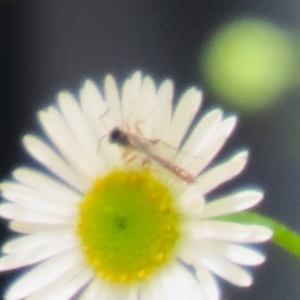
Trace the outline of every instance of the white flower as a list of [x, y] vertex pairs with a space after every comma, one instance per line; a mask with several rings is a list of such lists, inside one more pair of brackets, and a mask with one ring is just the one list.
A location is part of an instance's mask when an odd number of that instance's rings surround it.
[[[206, 168], [219, 151], [235, 127], [236, 119], [233, 115], [224, 119], [221, 109], [214, 109], [205, 114], [195, 125], [187, 137], [187, 132], [198, 112], [201, 102], [201, 94], [195, 87], [186, 91], [172, 113], [173, 85], [168, 79], [157, 88], [150, 77], [143, 77], [137, 72], [125, 82], [120, 95], [113, 77], [106, 76], [103, 96], [91, 81], [86, 81], [80, 93], [79, 104], [67, 91], [58, 95], [58, 107], [51, 106], [39, 113], [39, 120], [52, 145], [33, 135], [27, 134], [23, 140], [26, 150], [52, 174], [42, 172], [33, 168], [21, 167], [13, 171], [14, 180], [1, 183], [2, 196], [8, 201], [0, 205], [0, 215], [10, 220], [10, 228], [21, 235], [5, 243], [2, 249], [4, 254], [0, 259], [0, 271], [35, 265], [24, 273], [7, 291], [4, 298], [8, 300], [25, 299], [68, 299], [151, 300], [201, 299], [216, 300], [221, 297], [215, 274], [237, 286], [251, 286], [252, 276], [242, 267], [260, 265], [264, 260], [264, 255], [250, 247], [248, 243], [258, 243], [268, 240], [272, 233], [262, 226], [244, 225], [221, 220], [216, 218], [255, 206], [262, 198], [262, 192], [255, 190], [244, 190], [216, 199], [207, 201], [206, 195], [220, 185], [236, 176], [244, 169], [248, 155], [247, 151], [241, 151], [209, 169]], [[126, 146], [112, 144], [108, 133], [114, 128], [118, 128], [129, 137], [138, 139], [138, 149], [132, 149], [133, 143]], [[185, 175], [195, 179], [195, 183], [184, 179]]]

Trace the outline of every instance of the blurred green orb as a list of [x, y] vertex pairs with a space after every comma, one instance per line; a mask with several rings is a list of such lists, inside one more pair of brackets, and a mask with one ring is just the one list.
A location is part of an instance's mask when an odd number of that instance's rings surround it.
[[212, 36], [200, 58], [201, 63], [200, 67], [212, 90], [216, 93], [218, 97], [241, 111], [256, 111], [267, 107], [279, 98], [283, 91], [287, 89], [293, 79], [295, 62], [293, 46], [289, 37], [286, 33], [275, 26], [267, 22], [247, 19], [236, 21], [222, 28]]

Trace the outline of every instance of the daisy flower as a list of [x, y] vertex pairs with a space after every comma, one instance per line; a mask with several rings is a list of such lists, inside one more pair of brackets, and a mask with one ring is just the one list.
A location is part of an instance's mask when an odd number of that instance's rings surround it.
[[46, 171], [28, 167], [20, 167], [12, 172], [13, 180], [2, 182], [0, 187], [5, 201], [0, 206], [0, 216], [9, 219], [10, 227], [17, 235], [3, 245], [0, 261], [0, 271], [29, 267], [6, 291], [4, 296], [6, 300], [31, 299], [46, 299], [159, 300], [194, 299], [214, 300], [221, 299], [217, 276], [239, 287], [249, 287], [253, 281], [247, 267], [261, 264], [265, 259], [264, 255], [248, 244], [266, 242], [272, 235], [270, 230], [261, 226], [241, 224], [222, 220], [221, 216], [245, 210], [257, 204], [263, 196], [261, 191], [250, 189], [240, 190], [216, 199], [207, 199], [207, 195], [214, 189], [238, 175], [246, 165], [248, 154], [244, 149], [212, 167], [208, 167], [234, 129], [236, 122], [236, 116], [224, 117], [221, 109], [214, 109], [206, 113], [199, 121], [194, 122], [201, 104], [201, 93], [195, 88], [190, 88], [181, 96], [173, 112], [173, 83], [167, 80], [156, 86], [152, 78], [137, 72], [124, 82], [121, 92], [112, 76], [106, 76], [103, 91], [99, 91], [92, 81], [87, 80], [80, 92], [78, 101], [69, 92], [61, 92], [58, 96], [58, 103], [38, 113], [39, 121], [48, 138], [47, 142], [35, 135], [30, 134], [24, 135], [23, 142], [28, 153], [44, 167]]

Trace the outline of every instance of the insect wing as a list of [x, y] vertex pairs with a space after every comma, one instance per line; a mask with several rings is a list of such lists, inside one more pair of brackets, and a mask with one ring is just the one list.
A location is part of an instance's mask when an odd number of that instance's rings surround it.
[[178, 153], [178, 149], [175, 148], [165, 142], [161, 140], [152, 140], [147, 142], [147, 151], [153, 156], [158, 157], [158, 158], [172, 163]]

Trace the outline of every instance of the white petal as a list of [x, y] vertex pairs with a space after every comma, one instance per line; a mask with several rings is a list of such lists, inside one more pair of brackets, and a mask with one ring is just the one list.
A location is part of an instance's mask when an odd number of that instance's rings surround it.
[[190, 197], [186, 199], [185, 200], [185, 201], [181, 203], [180, 204], [182, 213], [190, 216], [194, 215], [197, 216], [201, 215], [202, 212], [205, 205], [204, 199], [200, 197]]
[[190, 270], [187, 269], [187, 267], [180, 264], [178, 269], [177, 272], [172, 273], [174, 274], [174, 275], [184, 287], [186, 291], [186, 299], [192, 300], [205, 299], [204, 297], [203, 288], [201, 285], [193, 275]]
[[90, 269], [86, 267], [79, 263], [79, 264], [75, 266], [66, 273], [58, 282], [54, 282], [29, 296], [26, 300], [41, 300], [39, 299], [48, 300], [67, 300], [71, 299], [73, 295], [74, 295], [84, 286], [90, 281], [94, 274]]
[[68, 251], [51, 258], [44, 262], [39, 265], [30, 271], [26, 273], [11, 286], [8, 290], [5, 295], [5, 300], [16, 300], [21, 299], [27, 296], [50, 283], [58, 277], [66, 272], [80, 261], [81, 261], [81, 255], [76, 251]]
[[157, 93], [157, 105], [156, 105], [153, 117], [154, 119], [154, 127], [153, 138], [154, 140], [159, 139], [168, 143], [170, 123], [171, 122], [172, 106], [172, 102], [174, 90], [173, 83], [169, 80], [165, 80], [160, 86]]
[[124, 128], [124, 122], [125, 124], [127, 120], [132, 115], [134, 108], [135, 103], [137, 103], [140, 96], [142, 80], [142, 77], [141, 72], [138, 71], [133, 74], [130, 78], [126, 80], [123, 86], [122, 93], [122, 111], [123, 115], [122, 119], [123, 123], [123, 130]]
[[219, 300], [220, 298], [220, 290], [215, 278], [214, 277], [207, 269], [202, 266], [203, 265], [198, 264], [197, 266], [194, 266], [196, 271], [196, 275], [200, 283], [201, 287], [202, 288], [206, 298], [204, 299], [215, 300]]
[[12, 230], [20, 233], [29, 234], [33, 234], [48, 231], [57, 230], [57, 231], [66, 229], [73, 230], [73, 225], [68, 225], [70, 226], [63, 225], [38, 223], [26, 222], [15, 220], [14, 220], [10, 222], [9, 227]]
[[159, 299], [168, 300], [161, 282], [162, 281], [156, 278], [149, 284], [145, 285], [140, 288], [139, 292], [140, 296], [140, 300], [155, 300]]
[[206, 220], [204, 221], [195, 221], [185, 224], [184, 230], [186, 235], [197, 241], [208, 238], [217, 240], [224, 241], [239, 243], [259, 243], [264, 242], [270, 239], [274, 233], [269, 229], [263, 226], [255, 225], [246, 225], [242, 224], [223, 221], [213, 220]]
[[207, 240], [202, 243], [197, 242], [191, 243], [191, 248], [194, 253], [190, 255], [196, 257], [201, 254], [219, 256], [224, 258], [234, 263], [247, 266], [253, 266], [261, 264], [265, 261], [265, 256], [259, 252], [248, 247], [220, 241], [212, 240]]
[[1, 186], [2, 194], [4, 198], [12, 202], [20, 205], [23, 209], [38, 211], [42, 213], [50, 214], [68, 218], [77, 214], [77, 206], [74, 204], [65, 203], [61, 203], [55, 199], [44, 194], [21, 185], [16, 184], [12, 183], [2, 183]]
[[199, 240], [208, 238], [212, 239], [216, 239], [226, 241], [231, 241], [236, 242], [243, 241], [250, 236], [250, 230], [248, 226], [234, 223], [230, 222], [213, 220], [208, 220], [206, 221], [195, 221], [188, 226], [187, 234], [190, 234], [194, 239]]
[[108, 137], [111, 129], [115, 126], [113, 119], [111, 115], [111, 110], [107, 107], [107, 103], [103, 99], [103, 97], [93, 82], [88, 80], [84, 85], [80, 92], [80, 96], [82, 109], [87, 121], [88, 121], [89, 125], [97, 139], [97, 155], [102, 156], [107, 168], [109, 168], [119, 164], [121, 161], [121, 157], [119, 149], [116, 147], [112, 147], [108, 141]]
[[102, 294], [101, 289], [102, 286], [98, 278], [96, 276], [88, 285], [84, 290], [82, 294], [80, 295], [79, 300], [84, 300], [99, 299], [100, 296], [103, 296], [103, 292]]
[[227, 118], [221, 122], [217, 130], [213, 134], [210, 139], [197, 154], [194, 158], [193, 156], [192, 159], [189, 163], [181, 166], [188, 170], [189, 172], [196, 176], [201, 173], [204, 168], [210, 164], [212, 160], [218, 153], [225, 143], [228, 138], [231, 134], [235, 126], [237, 121], [236, 117], [232, 116], [232, 117]]
[[172, 118], [170, 132], [170, 137], [168, 141], [171, 145], [177, 148], [181, 145], [181, 143], [195, 116], [199, 110], [201, 104], [202, 96], [201, 92], [194, 88], [189, 88], [183, 95], [180, 99], [176, 107], [174, 114]]
[[98, 140], [93, 134], [89, 127], [88, 123], [81, 110], [78, 103], [72, 96], [72, 95], [66, 92], [61, 92], [58, 97], [58, 101], [62, 114], [65, 119], [70, 130], [72, 134], [75, 138], [80, 146], [85, 152], [88, 157], [93, 163], [97, 170], [97, 174], [101, 174], [105, 172], [106, 168], [104, 162], [98, 154]]
[[7, 270], [11, 270], [19, 268], [33, 264], [49, 258], [60, 253], [65, 252], [70, 249], [78, 247], [78, 241], [73, 237], [69, 235], [67, 237], [62, 235], [62, 236], [57, 238], [53, 240], [53, 243], [49, 242], [45, 245], [35, 245], [30, 251], [26, 251], [22, 252], [18, 253], [9, 254], [5, 256], [0, 258], [0, 270], [2, 271]]
[[[139, 99], [136, 101], [132, 117], [130, 120], [131, 122], [129, 123], [132, 128], [128, 128], [127, 130], [143, 136], [147, 139], [152, 139], [153, 127], [153, 109], [156, 99], [156, 88], [154, 83], [151, 77], [147, 76], [142, 81], [141, 91]], [[126, 121], [125, 119], [124, 129], [126, 130]]]
[[273, 231], [270, 229], [266, 227], [258, 225], [248, 225], [248, 227], [250, 230], [250, 234], [245, 241], [245, 242], [250, 243], [259, 243], [264, 242], [270, 240], [273, 235]]
[[211, 256], [207, 255], [208, 256], [201, 256], [199, 259], [204, 266], [217, 275], [221, 277], [227, 281], [235, 285], [242, 287], [249, 287], [252, 283], [252, 278], [250, 274], [245, 270], [237, 265], [233, 264], [226, 260], [212, 255]]
[[[65, 121], [57, 110], [52, 107], [50, 107], [47, 112], [42, 111], [38, 113], [39, 120], [45, 131], [53, 143], [72, 167], [79, 173], [81, 177], [92, 180], [97, 174], [97, 169], [94, 163], [86, 154], [82, 147], [75, 138], [68, 127]], [[94, 151], [97, 152], [97, 147], [95, 147]]]
[[2, 182], [0, 185], [0, 189], [4, 198], [14, 203], [21, 204], [31, 203], [33, 205], [38, 205], [41, 203], [46, 203], [58, 206], [63, 208], [67, 206], [72, 209], [75, 205], [74, 199], [69, 199], [73, 201], [68, 202], [66, 199], [66, 202], [56, 198], [55, 196], [49, 195], [44, 192], [38, 191], [24, 185], [12, 182]]
[[67, 218], [63, 216], [54, 215], [49, 213], [31, 209], [27, 209], [19, 205], [11, 204], [1, 204], [0, 207], [0, 215], [5, 218], [28, 222], [48, 224], [73, 224], [76, 219], [74, 221], [74, 216], [70, 216], [70, 218]]
[[203, 210], [205, 206], [205, 200], [202, 196], [198, 191], [198, 185], [196, 184], [189, 184], [182, 194], [181, 193], [178, 200], [178, 204], [180, 207], [180, 211], [182, 211], [186, 214], [201, 216]]
[[197, 179], [197, 182], [202, 191], [203, 194], [206, 194], [225, 182], [228, 181], [238, 175], [244, 168], [247, 162], [248, 156], [248, 151], [241, 151], [223, 163], [219, 164], [213, 168], [200, 175]]
[[[81, 107], [85, 116], [87, 120], [90, 120], [90, 118], [95, 119], [100, 116], [104, 114], [107, 110], [107, 106], [105, 101], [104, 101], [103, 97], [94, 82], [90, 80], [86, 80], [81, 90], [80, 91], [80, 99]], [[93, 111], [90, 110], [91, 107], [95, 107]]]
[[139, 292], [137, 287], [133, 286], [132, 288], [127, 291], [126, 292], [126, 296], [123, 297], [123, 300], [139, 300]]
[[181, 165], [179, 166], [184, 166], [193, 159], [193, 156], [197, 156], [201, 149], [208, 143], [219, 126], [222, 119], [222, 114], [223, 116], [222, 110], [218, 109], [214, 109], [203, 116], [199, 123], [195, 127], [185, 143], [181, 149], [176, 160], [176, 164]]
[[125, 292], [123, 287], [123, 290], [121, 287], [120, 289], [112, 288], [109, 293], [106, 297], [107, 298], [102, 298], [105, 300], [119, 300], [125, 298], [126, 300], [125, 296], [126, 297], [125, 295], [126, 291]]
[[24, 185], [32, 188], [36, 190], [49, 195], [55, 198], [63, 203], [75, 204], [82, 200], [82, 195], [62, 184], [50, 177], [45, 174], [30, 168], [22, 167], [14, 170], [13, 174], [14, 178]]
[[218, 254], [231, 261], [232, 262], [242, 265], [249, 266], [253, 266], [258, 265], [264, 262], [265, 260], [265, 256], [258, 252], [247, 247], [243, 246], [225, 243], [221, 243], [215, 242], [217, 243], [212, 243], [213, 245], [213, 249], [217, 250]]
[[[138, 284], [134, 284], [130, 286], [124, 285], [112, 285], [108, 283], [105, 283], [105, 287], [102, 283], [101, 286], [101, 291], [97, 294], [99, 295], [95, 299], [114, 300], [136, 300], [140, 299], [139, 296], [139, 286]], [[86, 298], [87, 299], [94, 299], [95, 298]]]
[[138, 300], [138, 288], [134, 285], [130, 287], [126, 286], [118, 285], [113, 285], [108, 282], [102, 281], [99, 277], [95, 277], [87, 286], [80, 295], [78, 299], [83, 300], [97, 299], [106, 300]]
[[90, 80], [86, 80], [80, 92], [80, 100], [81, 108], [86, 119], [94, 133], [96, 137], [100, 139], [102, 136], [107, 135], [110, 129], [110, 124], [106, 124], [102, 122], [102, 118], [108, 111], [108, 107], [101, 94], [94, 83]]
[[119, 127], [121, 127], [122, 123], [120, 122], [122, 121], [121, 116], [121, 104], [120, 102], [118, 89], [115, 80], [112, 75], [107, 75], [104, 82], [104, 87], [105, 97], [107, 104], [114, 126]]
[[205, 300], [213, 300], [209, 297], [207, 297], [204, 293], [204, 291], [198, 282], [196, 286], [195, 284], [193, 288], [190, 292], [187, 299], [192, 300], [200, 300], [198, 299]]
[[193, 295], [197, 295], [200, 300], [202, 296], [202, 291], [200, 290], [200, 286], [199, 284], [189, 271], [178, 263], [176, 263], [173, 267], [162, 275], [160, 275], [160, 279], [164, 290], [166, 295], [166, 300], [181, 299], [195, 299]]
[[27, 134], [23, 138], [23, 142], [27, 150], [33, 157], [47, 168], [56, 175], [76, 189], [82, 192], [88, 188], [88, 184], [78, 177], [76, 173], [69, 166], [56, 152], [45, 143], [36, 136]]
[[58, 231], [48, 231], [25, 236], [18, 237], [10, 240], [6, 242], [2, 248], [2, 251], [6, 253], [12, 253], [25, 252], [36, 248], [37, 247], [51, 243], [55, 240], [67, 236], [73, 236], [73, 232], [69, 230], [60, 230]]
[[254, 206], [261, 201], [263, 197], [263, 193], [257, 190], [245, 190], [243, 191], [237, 192], [227, 196], [221, 198], [215, 199], [205, 205], [205, 207], [200, 217], [203, 219], [205, 218], [209, 218], [226, 215], [232, 213], [242, 211]]

